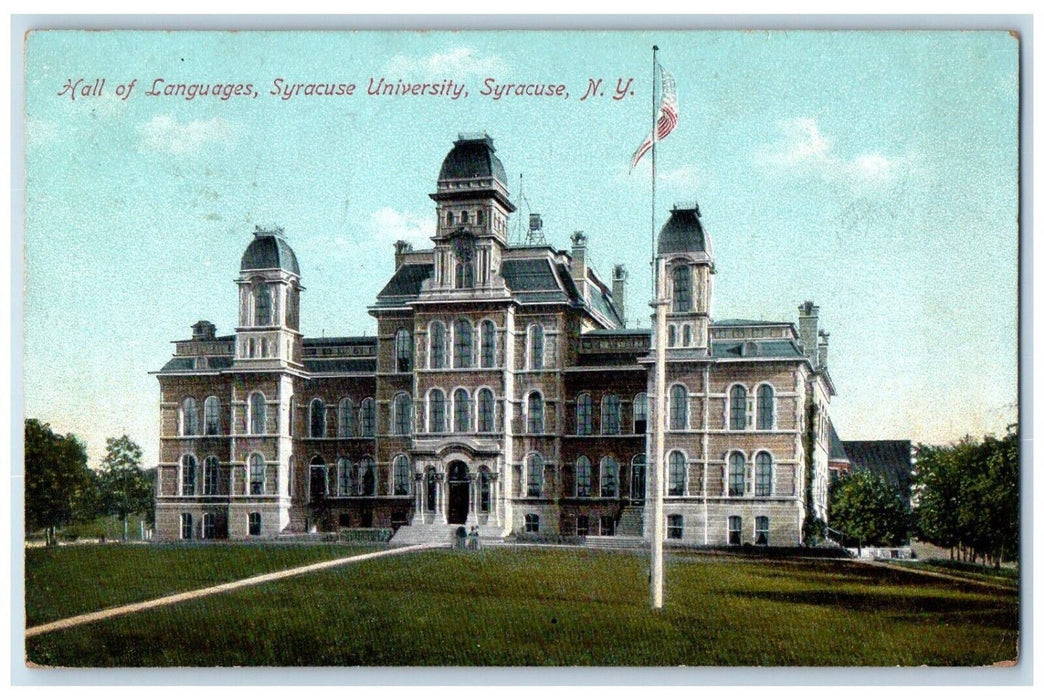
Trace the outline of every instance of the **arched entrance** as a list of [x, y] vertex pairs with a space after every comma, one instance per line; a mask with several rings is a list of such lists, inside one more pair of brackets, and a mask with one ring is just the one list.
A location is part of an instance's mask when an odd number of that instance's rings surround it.
[[639, 455], [634, 458], [632, 462], [632, 481], [631, 496], [632, 500], [644, 500], [646, 496], [646, 461], [644, 455]]
[[449, 464], [448, 475], [448, 511], [447, 516], [449, 524], [464, 524], [467, 519], [469, 508], [470, 480], [466, 464], [458, 461]]

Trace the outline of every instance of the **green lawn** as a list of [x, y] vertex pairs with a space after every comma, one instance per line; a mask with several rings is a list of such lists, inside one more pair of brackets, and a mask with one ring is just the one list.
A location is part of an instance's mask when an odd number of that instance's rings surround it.
[[962, 577], [985, 582], [1017, 587], [1019, 583], [1019, 568], [1011, 566], [1005, 566], [999, 568], [944, 559], [933, 559], [922, 560], [895, 560], [890, 563], [910, 568]]
[[376, 560], [27, 639], [28, 658], [39, 664], [93, 666], [425, 665], [976, 665], [1017, 658], [1018, 596], [1014, 591], [958, 584], [903, 571], [845, 561], [748, 560], [672, 554], [668, 559], [666, 609], [655, 615], [648, 610], [647, 560], [635, 554], [570, 550], [500, 548], [478, 552], [432, 551]]

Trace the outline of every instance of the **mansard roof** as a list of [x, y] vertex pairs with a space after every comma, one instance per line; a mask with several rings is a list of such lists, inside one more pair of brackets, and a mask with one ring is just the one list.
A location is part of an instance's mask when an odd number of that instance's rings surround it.
[[842, 444], [853, 465], [853, 469], [865, 470], [883, 477], [893, 486], [899, 489], [906, 498], [910, 496], [912, 461], [912, 448], [910, 440], [876, 440], [874, 441], [844, 441]]
[[711, 341], [711, 357], [718, 359], [746, 359], [750, 358], [793, 359], [807, 359], [793, 340], [773, 340], [755, 339], [757, 340]]
[[679, 253], [708, 252], [705, 233], [700, 220], [700, 213], [698, 205], [689, 207], [676, 207], [672, 208], [670, 217], [659, 233], [657, 248], [657, 255], [667, 255]]
[[500, 159], [496, 156], [492, 138], [485, 134], [477, 135], [466, 135], [462, 134], [454, 144], [453, 148], [445, 158], [440, 169], [438, 181], [494, 177], [506, 186], [507, 182], [506, 171]]
[[273, 231], [264, 231], [259, 228], [255, 232], [255, 238], [248, 246], [242, 257], [240, 268], [241, 272], [272, 269], [282, 269], [300, 277], [300, 272], [298, 262], [292, 249], [282, 236], [281, 230]]
[[832, 422], [828, 420], [829, 438], [829, 455], [828, 459], [831, 461], [851, 461], [846, 452], [843, 444]]

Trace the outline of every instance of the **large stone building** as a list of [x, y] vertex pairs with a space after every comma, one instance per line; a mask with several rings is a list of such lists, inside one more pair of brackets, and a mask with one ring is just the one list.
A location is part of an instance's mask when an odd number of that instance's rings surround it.
[[[161, 390], [161, 433], [156, 502], [156, 533], [161, 539], [240, 538], [370, 527], [395, 528], [397, 541], [443, 540], [461, 524], [494, 538], [514, 534], [651, 536], [647, 482], [653, 365], [650, 330], [624, 328], [625, 267], [618, 264], [607, 281], [588, 266], [586, 237], [576, 233], [568, 253], [545, 245], [509, 245], [508, 232], [512, 211], [505, 171], [488, 136], [457, 140], [441, 166], [433, 198], [438, 222], [429, 250], [396, 244], [393, 274], [368, 310], [377, 322], [375, 337], [304, 338], [300, 331], [302, 281], [297, 260], [281, 231], [256, 231], [240, 262], [236, 333], [220, 337], [206, 320], [193, 325], [191, 339], [176, 341], [174, 357], [157, 373]], [[667, 320], [664, 490], [667, 539], [693, 544], [798, 544], [808, 511], [825, 519], [832, 384], [826, 368], [826, 335], [818, 330], [818, 307], [808, 301], [800, 306], [797, 323], [712, 319], [714, 255], [697, 206], [673, 208], [659, 235], [657, 254], [666, 267]]]

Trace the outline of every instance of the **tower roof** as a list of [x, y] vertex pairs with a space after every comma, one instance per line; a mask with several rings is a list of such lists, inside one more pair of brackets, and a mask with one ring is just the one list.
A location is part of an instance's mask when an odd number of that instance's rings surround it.
[[257, 270], [278, 269], [284, 270], [300, 277], [299, 267], [295, 254], [284, 238], [281, 227], [271, 231], [257, 227], [254, 232], [255, 239], [250, 243], [242, 256], [240, 270], [244, 272]]
[[688, 206], [676, 206], [672, 208], [670, 217], [658, 235], [657, 251], [658, 255], [691, 252], [709, 252], [707, 245], [707, 239], [700, 220], [700, 211], [698, 205]]
[[492, 138], [483, 132], [482, 134], [460, 134], [452, 149], [443, 161], [438, 178], [439, 181], [462, 179], [485, 178], [493, 177], [506, 186], [507, 182], [506, 170], [500, 160], [495, 154]]

